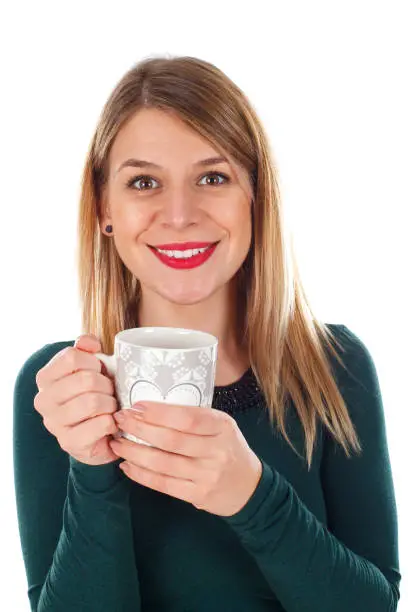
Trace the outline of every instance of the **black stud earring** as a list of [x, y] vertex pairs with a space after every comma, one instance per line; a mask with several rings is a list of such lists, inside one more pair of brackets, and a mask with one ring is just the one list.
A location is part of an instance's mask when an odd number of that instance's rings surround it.
[[106, 232], [111, 233], [112, 233], [112, 225], [107, 225], [105, 229], [106, 229]]

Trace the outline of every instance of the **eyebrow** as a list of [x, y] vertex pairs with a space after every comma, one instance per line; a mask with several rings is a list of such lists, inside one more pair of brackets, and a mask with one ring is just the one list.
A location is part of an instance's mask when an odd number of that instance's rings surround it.
[[[117, 170], [115, 174], [125, 167], [139, 167], [141, 168], [146, 167], [150, 167], [159, 169], [163, 170], [163, 167], [159, 165], [149, 161], [130, 158], [122, 163]], [[201, 160], [193, 164], [194, 167], [201, 166], [210, 166], [215, 164], [224, 163], [229, 163], [227, 159], [222, 156], [217, 157], [212, 157]]]

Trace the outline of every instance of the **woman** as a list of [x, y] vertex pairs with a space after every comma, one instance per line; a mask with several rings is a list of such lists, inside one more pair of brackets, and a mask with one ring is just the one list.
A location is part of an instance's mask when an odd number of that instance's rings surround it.
[[[190, 57], [148, 58], [132, 68], [115, 87], [102, 112], [85, 163], [80, 204], [78, 261], [83, 333], [79, 339], [48, 344], [29, 357], [20, 370], [15, 386], [14, 425], [15, 478], [19, 525], [32, 611], [47, 611], [277, 611], [384, 612], [397, 609], [400, 582], [396, 508], [381, 396], [375, 365], [364, 343], [344, 325], [322, 324], [313, 316], [303, 290], [285, 227], [276, 172], [263, 126], [242, 91], [212, 64]], [[173, 420], [165, 422], [160, 406], [148, 403], [143, 417], [131, 412], [120, 422], [112, 381], [93, 352], [112, 353], [115, 333], [134, 326], [168, 326], [194, 328], [217, 335], [219, 342], [213, 409], [166, 406]], [[174, 267], [174, 257], [186, 255], [200, 261], [193, 248], [217, 243], [210, 257], [202, 264], [182, 269]], [[112, 439], [118, 427], [151, 443], [157, 448]]]

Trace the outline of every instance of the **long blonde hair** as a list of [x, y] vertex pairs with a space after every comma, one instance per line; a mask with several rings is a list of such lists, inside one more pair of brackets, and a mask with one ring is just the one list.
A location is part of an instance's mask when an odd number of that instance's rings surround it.
[[345, 403], [337, 386], [325, 348], [345, 367], [331, 342], [344, 350], [329, 328], [313, 316], [300, 279], [292, 242], [286, 227], [279, 188], [277, 171], [264, 128], [243, 92], [222, 71], [206, 61], [191, 57], [150, 57], [136, 64], [121, 78], [103, 107], [86, 158], [82, 179], [78, 220], [77, 264], [82, 318], [82, 333], [92, 333], [100, 339], [103, 351], [112, 354], [114, 347], [114, 336], [118, 331], [138, 326], [137, 314], [141, 285], [119, 257], [112, 240], [100, 231], [103, 200], [108, 175], [109, 151], [118, 132], [137, 111], [143, 108], [155, 108], [174, 112], [193, 129], [245, 168], [250, 176], [254, 197], [252, 212], [252, 243], [246, 259], [238, 272], [240, 298], [237, 302], [249, 361], [265, 398], [271, 418], [295, 453], [299, 455], [288, 437], [285, 426], [286, 398], [291, 397], [304, 429], [307, 465], [310, 471], [316, 438], [317, 416], [350, 456], [349, 446], [359, 453], [361, 448]]

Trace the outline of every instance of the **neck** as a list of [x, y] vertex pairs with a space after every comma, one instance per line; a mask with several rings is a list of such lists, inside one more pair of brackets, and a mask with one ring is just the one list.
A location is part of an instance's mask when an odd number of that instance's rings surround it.
[[239, 379], [249, 366], [246, 350], [240, 340], [239, 319], [235, 286], [230, 283], [227, 287], [223, 287], [201, 302], [184, 304], [176, 303], [166, 299], [161, 295], [142, 287], [141, 296], [138, 311], [138, 325], [142, 327], [158, 326], [179, 327], [198, 330], [212, 334], [218, 338], [217, 361], [215, 385], [220, 386], [229, 384]]

